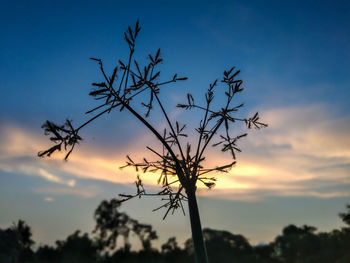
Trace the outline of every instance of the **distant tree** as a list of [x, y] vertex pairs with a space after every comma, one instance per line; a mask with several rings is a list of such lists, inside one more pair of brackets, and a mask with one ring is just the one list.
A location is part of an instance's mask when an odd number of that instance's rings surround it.
[[[236, 153], [241, 151], [237, 145], [238, 141], [247, 135], [246, 133], [237, 136], [232, 134], [232, 125], [238, 122], [244, 122], [248, 129], [254, 128], [258, 129], [268, 126], [260, 121], [258, 112], [249, 118], [241, 118], [236, 115], [243, 104], [233, 104], [234, 99], [243, 89], [242, 85], [243, 81], [237, 78], [240, 72], [233, 67], [224, 72], [221, 82], [217, 79], [210, 85], [205, 95], [205, 105], [196, 104], [192, 94], [187, 94], [187, 103], [178, 103], [177, 107], [187, 110], [194, 109], [203, 111], [203, 117], [199, 122], [199, 126], [196, 130], [198, 134], [198, 142], [193, 148], [189, 142], [185, 147], [182, 139], [187, 136], [185, 130], [186, 126], [176, 121], [171, 120], [160, 98], [160, 91], [165, 85], [188, 79], [174, 74], [170, 80], [160, 81], [160, 72], [157, 68], [162, 61], [160, 49], [153, 55], [148, 56], [149, 60], [143, 68], [133, 57], [135, 50], [135, 42], [140, 30], [138, 21], [133, 29], [129, 26], [124, 36], [130, 51], [126, 62], [119, 60], [119, 64], [114, 69], [110, 76], [107, 75], [101, 59], [90, 58], [98, 63], [103, 80], [92, 84], [95, 88], [88, 94], [102, 103], [86, 113], [96, 115], [75, 129], [71, 121], [67, 120], [65, 124], [61, 125], [48, 121], [42, 126], [54, 145], [48, 149], [38, 153], [40, 157], [51, 156], [55, 151], [67, 150], [66, 160], [82, 138], [78, 135], [81, 129], [99, 117], [114, 110], [127, 111], [137, 118], [158, 140], [163, 148], [157, 150], [152, 147], [147, 147], [158, 159], [154, 161], [149, 161], [144, 158], [142, 162], [134, 162], [128, 155], [125, 167], [133, 167], [138, 171], [160, 173], [158, 183], [162, 184], [162, 190], [154, 194], [146, 192], [138, 175], [136, 182], [137, 191], [135, 195], [121, 195], [124, 201], [137, 196], [148, 195], [157, 195], [166, 196], [166, 203], [160, 207], [166, 208], [165, 217], [179, 207], [184, 211], [183, 201], [188, 201], [189, 213], [194, 244], [196, 261], [204, 263], [208, 261], [204, 244], [196, 197], [196, 193], [198, 182], [209, 188], [214, 188], [216, 179], [214, 175], [218, 172], [228, 172], [236, 162]], [[229, 152], [233, 158], [232, 162], [214, 167], [204, 167], [205, 158], [204, 154], [214, 138], [218, 139], [212, 146], [219, 146], [223, 152]], [[156, 105], [159, 107], [168, 126], [163, 132], [159, 131], [147, 119]], [[224, 86], [223, 93], [226, 99], [213, 108], [214, 94], [220, 82]], [[141, 97], [141, 104], [145, 109], [145, 116], [138, 112], [135, 102]]]
[[258, 244], [258, 245], [253, 247], [253, 252], [254, 258], [255, 259], [250, 262], [263, 263], [279, 263], [280, 261], [275, 255], [274, 247], [274, 243], [269, 243], [271, 244]]
[[151, 225], [144, 224], [140, 224], [135, 220], [133, 220], [133, 228], [132, 230], [136, 233], [140, 240], [144, 251], [151, 251], [151, 241], [157, 239], [158, 237], [156, 233], [156, 231], [154, 231]]
[[161, 249], [162, 254], [164, 258], [164, 262], [171, 263], [180, 262], [182, 263], [189, 262], [189, 257], [185, 250], [184, 250], [179, 247], [175, 237], [172, 237], [168, 239], [166, 243], [162, 244]]
[[[252, 247], [244, 236], [240, 235], [233, 234], [227, 231], [216, 230], [208, 228], [204, 228], [203, 233], [205, 242], [208, 253], [209, 261], [212, 263], [249, 262], [251, 262], [252, 251]], [[191, 238], [185, 242], [185, 248], [191, 253], [193, 247]]]
[[123, 237], [124, 241], [124, 251], [127, 252], [129, 251], [131, 246], [129, 240], [129, 236], [131, 232], [135, 233], [140, 240], [143, 248], [143, 250], [147, 251], [151, 250], [151, 241], [157, 239], [158, 237], [156, 233], [153, 229], [151, 225], [144, 224], [140, 224], [137, 220], [131, 218], [125, 213], [119, 212], [118, 209], [122, 203], [119, 200], [113, 199], [109, 201], [105, 200], [101, 202], [101, 203], [96, 210], [94, 216], [96, 222], [96, 226], [94, 230], [98, 237], [98, 241], [100, 248], [105, 249], [103, 248], [113, 249], [116, 247], [117, 243], [116, 243], [119, 236]]
[[59, 262], [80, 263], [82, 262], [87, 263], [95, 263], [97, 259], [97, 247], [94, 243], [89, 237], [87, 233], [80, 235], [80, 231], [78, 230], [66, 238], [68, 239], [61, 241], [56, 241], [58, 253]]
[[59, 253], [57, 249], [53, 247], [46, 245], [42, 246], [41, 246], [37, 249], [36, 254], [37, 261], [41, 263], [56, 263], [60, 262]]
[[119, 200], [113, 199], [109, 201], [106, 200], [102, 201], [95, 211], [94, 217], [96, 224], [95, 228], [93, 232], [97, 234], [99, 247], [102, 249], [106, 248], [113, 249], [116, 247], [117, 238], [121, 235], [124, 239], [124, 250], [129, 251], [130, 249], [129, 234], [131, 230], [130, 219], [128, 215], [124, 213], [117, 211], [121, 204]]
[[339, 213], [339, 215], [343, 222], [349, 226], [350, 228], [350, 204], [347, 204], [346, 206], [348, 211], [345, 213]]
[[11, 229], [3, 229], [5, 230], [0, 229], [0, 262], [16, 262], [18, 261], [19, 251], [19, 245], [16, 233]]
[[16, 233], [19, 244], [21, 248], [29, 248], [35, 243], [32, 239], [32, 232], [30, 227], [22, 220], [18, 220], [18, 222], [13, 224], [12, 228], [11, 229]]
[[276, 253], [279, 258], [283, 259], [283, 262], [289, 263], [302, 262], [312, 262], [310, 257], [318, 253], [321, 247], [321, 245], [318, 236], [315, 234], [316, 228], [312, 226], [305, 225], [301, 227], [298, 227], [294, 225], [290, 225], [284, 228], [281, 236], [276, 237], [275, 242], [275, 249]]
[[180, 249], [177, 243], [176, 238], [177, 237], [172, 237], [168, 239], [168, 241], [161, 246], [161, 249], [163, 253], [167, 253], [178, 250]]
[[13, 263], [14, 262], [27, 262], [33, 258], [34, 254], [30, 247], [35, 243], [32, 239], [32, 232], [30, 227], [22, 220], [18, 220], [18, 222], [13, 224], [10, 228], [4, 230], [0, 229], [0, 262], [5, 262], [3, 263], [9, 262]]
[[320, 233], [317, 235], [318, 239], [318, 243], [320, 244], [319, 248], [316, 253], [310, 253], [307, 257], [310, 261], [304, 261], [306, 262], [329, 263], [327, 262], [341, 263], [350, 262], [350, 228], [343, 228], [340, 230], [334, 230], [330, 232], [326, 233]]

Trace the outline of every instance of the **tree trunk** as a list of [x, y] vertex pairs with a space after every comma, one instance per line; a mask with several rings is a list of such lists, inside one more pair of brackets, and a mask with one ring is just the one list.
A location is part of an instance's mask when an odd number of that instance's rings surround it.
[[199, 213], [196, 199], [195, 190], [190, 189], [192, 190], [187, 190], [187, 193], [189, 209], [191, 227], [193, 244], [194, 246], [195, 262], [198, 263], [208, 263], [208, 259], [206, 249], [204, 242], [201, 225]]

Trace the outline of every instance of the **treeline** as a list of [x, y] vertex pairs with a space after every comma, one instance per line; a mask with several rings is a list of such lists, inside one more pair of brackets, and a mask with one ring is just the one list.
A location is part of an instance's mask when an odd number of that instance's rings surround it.
[[[118, 211], [120, 204], [117, 200], [113, 199], [109, 201], [103, 201], [96, 210], [94, 215], [96, 226], [92, 235], [83, 234], [78, 231], [70, 235], [64, 240], [56, 241], [56, 247], [43, 245], [33, 250], [32, 230], [24, 221], [20, 220], [7, 229], [0, 229], [0, 263], [7, 263], [98, 263], [121, 262], [152, 262], [157, 263], [194, 262], [192, 239], [186, 241], [183, 248], [179, 246], [175, 237], [169, 238], [167, 242], [162, 245], [160, 251], [152, 247], [152, 241], [158, 238], [156, 232], [151, 225], [143, 224], [123, 213]], [[346, 213], [338, 214], [347, 226], [327, 233], [323, 232], [317, 233], [315, 227], [306, 225], [299, 227], [291, 224], [282, 230], [282, 234], [276, 237], [272, 243], [252, 246], [243, 235], [233, 234], [227, 231], [220, 231], [207, 228], [203, 230], [209, 259], [211, 263], [224, 263], [228, 262], [255, 263], [350, 263], [350, 205], [348, 205]], [[139, 238], [143, 248], [139, 251], [133, 251], [128, 237], [132, 234]], [[123, 244], [118, 245], [119, 249], [116, 249], [117, 240], [123, 240]]]

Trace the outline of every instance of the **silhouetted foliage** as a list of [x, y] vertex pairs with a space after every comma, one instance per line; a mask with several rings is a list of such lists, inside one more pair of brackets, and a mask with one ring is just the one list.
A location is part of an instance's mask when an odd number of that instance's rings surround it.
[[11, 229], [7, 229], [5, 230], [0, 230], [0, 262], [17, 262], [19, 254], [19, 249], [20, 251], [18, 239], [16, 233]]
[[89, 237], [87, 233], [80, 235], [80, 231], [78, 230], [72, 234], [73, 235], [68, 236], [66, 240], [62, 241], [57, 241], [56, 243], [59, 254], [59, 258], [61, 262], [68, 262], [77, 263], [84, 262], [89, 263], [96, 262], [97, 256], [97, 247], [94, 243]]
[[[178, 103], [177, 107], [187, 110], [195, 109], [203, 112], [203, 117], [199, 122], [199, 126], [196, 130], [198, 134], [198, 143], [193, 147], [188, 142], [185, 147], [180, 139], [187, 138], [186, 125], [170, 119], [160, 97], [161, 90], [165, 85], [188, 79], [174, 74], [171, 79], [160, 81], [159, 65], [163, 60], [160, 49], [153, 55], [149, 54], [147, 63], [143, 66], [134, 58], [136, 39], [141, 29], [138, 21], [134, 28], [128, 27], [124, 34], [124, 38], [129, 48], [129, 53], [127, 62], [120, 60], [109, 76], [106, 72], [102, 60], [98, 58], [90, 58], [97, 62], [102, 76], [102, 80], [92, 83], [93, 88], [88, 95], [101, 103], [85, 113], [95, 115], [75, 129], [69, 119], [61, 126], [47, 120], [43, 127], [46, 135], [51, 135], [50, 140], [55, 144], [48, 149], [38, 153], [39, 157], [50, 156], [55, 152], [63, 149], [67, 151], [65, 158], [67, 160], [74, 148], [82, 139], [78, 134], [81, 129], [94, 120], [105, 114], [117, 109], [120, 111], [127, 110], [149, 129], [162, 145], [162, 149], [154, 149], [154, 147], [146, 147], [158, 158], [151, 161], [145, 158], [140, 162], [134, 162], [128, 155], [125, 167], [134, 167], [136, 171], [149, 172], [155, 172], [160, 174], [158, 182], [163, 187], [159, 192], [151, 194], [144, 189], [141, 178], [137, 176], [136, 186], [137, 190], [136, 195], [121, 194], [122, 202], [137, 196], [148, 195], [157, 195], [166, 196], [164, 205], [158, 208], [166, 208], [164, 218], [170, 213], [181, 207], [184, 214], [183, 201], [188, 201], [192, 235], [194, 242], [196, 261], [201, 262], [207, 262], [207, 258], [203, 238], [196, 198], [197, 183], [201, 183], [210, 189], [215, 186], [217, 172], [228, 172], [236, 162], [236, 153], [242, 151], [238, 146], [239, 140], [248, 134], [232, 135], [232, 126], [238, 122], [243, 122], [248, 129], [258, 129], [268, 126], [261, 122], [258, 112], [248, 118], [236, 117], [237, 113], [244, 104], [234, 104], [233, 99], [243, 91], [243, 81], [238, 78], [240, 71], [233, 67], [225, 71], [221, 80], [216, 79], [209, 87], [205, 95], [205, 105], [196, 103], [192, 94], [187, 94], [187, 103]], [[215, 147], [219, 146], [222, 152], [229, 152], [233, 158], [232, 162], [214, 167], [204, 167], [205, 153], [210, 144]], [[163, 132], [158, 131], [148, 120], [155, 105], [159, 107], [168, 126]], [[143, 237], [146, 227], [142, 226], [138, 231], [145, 250], [149, 247], [148, 238]], [[135, 98], [142, 96], [142, 105], [145, 109], [144, 116], [136, 110]], [[226, 99], [220, 103], [214, 106], [214, 93], [222, 91]], [[224, 88], [217, 88], [221, 83]], [[216, 142], [211, 144], [216, 137]]]
[[[247, 239], [241, 235], [236, 235], [231, 233], [227, 231], [222, 231], [205, 228], [203, 231], [204, 238], [207, 249], [209, 260], [211, 263], [222, 262], [220, 263], [229, 262], [252, 262], [253, 259], [252, 254], [253, 250]], [[189, 253], [193, 253], [193, 247], [192, 240], [190, 239], [185, 242], [185, 248]]]
[[165, 262], [173, 263], [178, 262], [191, 262], [192, 254], [190, 258], [186, 250], [184, 250], [179, 247], [175, 237], [172, 237], [168, 239], [168, 241], [161, 246], [161, 252]]
[[0, 262], [25, 262], [32, 259], [34, 255], [31, 248], [34, 243], [32, 239], [32, 232], [30, 227], [22, 220], [18, 220], [18, 222], [13, 224], [10, 228], [3, 230], [0, 229]]
[[[350, 228], [346, 227], [334, 230], [328, 233], [316, 233], [316, 228], [312, 226], [301, 226], [289, 225], [283, 229], [281, 235], [277, 236], [274, 241], [268, 244], [260, 244], [253, 247], [244, 236], [231, 233], [227, 231], [221, 231], [207, 228], [203, 230], [209, 257], [211, 263], [219, 262], [261, 263], [346, 263], [350, 262]], [[188, 238], [183, 249], [178, 244], [174, 236], [161, 246], [161, 251], [154, 249], [136, 251], [121, 249], [115, 251], [101, 252], [98, 248], [98, 242], [90, 238], [88, 234], [81, 234], [77, 231], [67, 237], [66, 240], [56, 241], [56, 246], [52, 247], [45, 245], [40, 246], [34, 253], [32, 249], [31, 235], [25, 234], [21, 237], [17, 233], [18, 228], [23, 233], [31, 233], [30, 228], [22, 220], [7, 229], [0, 229], [0, 263], [16, 262], [27, 263], [70, 263], [81, 262], [112, 263], [116, 262], [121, 263], [147, 262], [158, 263], [185, 263], [193, 261], [193, 240]], [[113, 203], [104, 201], [100, 204]]]
[[118, 212], [118, 207], [120, 207], [120, 202], [115, 199], [113, 199], [109, 202], [105, 200], [101, 202], [101, 203], [95, 211], [94, 217], [96, 222], [96, 226], [94, 232], [98, 237], [98, 241], [100, 249], [106, 248], [113, 249], [116, 247], [116, 243], [118, 236], [122, 236], [124, 239], [124, 250], [129, 251], [130, 247], [129, 238], [129, 234], [131, 230], [130, 220], [129, 216], [124, 213]]
[[339, 215], [344, 223], [348, 225], [349, 227], [350, 225], [350, 204], [348, 204], [346, 205], [347, 211], [346, 213], [339, 213]]
[[30, 248], [35, 242], [31, 239], [32, 237], [32, 232], [30, 227], [22, 220], [18, 220], [18, 222], [13, 225], [11, 229], [16, 233], [18, 242], [19, 242], [19, 246], [22, 248]]
[[133, 230], [137, 235], [140, 239], [143, 249], [143, 250], [148, 251], [152, 250], [151, 249], [151, 240], [157, 239], [158, 237], [155, 231], [153, 230], [151, 225], [144, 224], [140, 224], [135, 220], [134, 219]]
[[306, 260], [308, 255], [316, 254], [320, 247], [319, 238], [315, 235], [316, 227], [306, 226], [306, 225], [300, 228], [293, 225], [289, 225], [283, 229], [282, 235], [277, 237], [275, 241], [275, 249], [278, 256], [285, 258], [287, 263], [298, 262], [301, 260]]
[[161, 246], [161, 249], [162, 253], [170, 253], [174, 251], [176, 251], [180, 249], [178, 246], [176, 239], [176, 237], [172, 237], [170, 238], [169, 238], [167, 242]]
[[[61, 262], [60, 255], [59, 251], [56, 248], [45, 245], [44, 246], [40, 246], [37, 251], [36, 254], [37, 261], [41, 263], [56, 263]], [[75, 253], [77, 253], [76, 251]]]
[[116, 247], [117, 237], [122, 236], [124, 240], [124, 251], [127, 252], [129, 251], [131, 246], [129, 240], [129, 236], [131, 232], [135, 233], [141, 241], [142, 246], [145, 251], [151, 251], [151, 241], [158, 238], [156, 232], [153, 230], [151, 225], [144, 224], [140, 224], [137, 220], [130, 218], [127, 214], [117, 211], [121, 204], [121, 202], [115, 199], [109, 201], [105, 200], [101, 202], [101, 203], [96, 210], [94, 216], [96, 222], [96, 226], [94, 231], [97, 235], [100, 249], [112, 249], [112, 250]]
[[275, 263], [282, 262], [276, 257], [274, 247], [274, 243], [269, 243], [271, 244], [263, 244], [255, 246], [254, 245], [252, 254], [253, 260], [252, 258], [251, 262], [262, 263]]

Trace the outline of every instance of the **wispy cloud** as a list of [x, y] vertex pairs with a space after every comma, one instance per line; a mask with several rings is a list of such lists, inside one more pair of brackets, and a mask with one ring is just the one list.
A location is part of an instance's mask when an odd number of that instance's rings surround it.
[[[264, 120], [269, 124], [269, 128], [249, 135], [240, 145], [243, 151], [238, 157], [238, 164], [227, 174], [219, 174], [216, 189], [209, 191], [202, 189], [198, 194], [215, 198], [243, 200], [255, 200], [270, 196], [308, 196], [318, 198], [328, 198], [350, 196], [350, 191], [344, 185], [350, 186], [350, 136], [348, 132], [350, 128], [350, 116], [339, 117], [323, 105], [304, 106], [274, 109], [264, 112]], [[115, 155], [105, 152], [103, 148], [95, 148], [89, 152], [89, 146], [84, 146], [73, 154], [68, 162], [63, 162], [61, 157], [43, 160], [34, 156], [37, 151], [47, 146], [47, 141], [45, 137], [15, 126], [2, 126], [0, 140], [2, 147], [0, 151], [0, 170], [38, 176], [50, 182], [67, 186], [60, 188], [59, 192], [89, 197], [88, 190], [74, 191], [74, 186], [79, 178], [93, 179], [125, 184], [131, 184], [136, 176], [136, 172], [130, 169], [121, 170], [117, 169], [125, 162], [125, 154], [135, 151], [135, 156], [141, 158], [150, 154], [144, 151], [135, 150], [135, 141], [130, 145], [118, 150]], [[211, 150], [208, 154], [208, 165], [215, 165], [229, 161], [229, 157]], [[144, 183], [153, 187], [157, 180], [157, 175], [145, 174], [143, 178]], [[148, 135], [137, 139], [141, 145], [148, 145], [150, 139]]]
[[76, 183], [77, 182], [73, 179], [64, 179], [61, 177], [50, 172], [49, 172], [43, 168], [39, 168], [31, 166], [24, 166], [20, 165], [17, 169], [14, 169], [14, 171], [28, 175], [34, 176], [38, 176], [50, 182], [65, 185], [70, 187], [74, 187]]
[[[43, 187], [35, 189], [34, 192], [45, 195], [51, 194], [49, 195], [60, 196], [65, 195], [74, 196], [85, 199], [85, 198], [89, 198], [94, 197], [101, 193], [100, 189], [97, 187], [90, 186], [90, 187], [79, 188], [61, 187]], [[43, 200], [50, 202], [54, 200], [53, 198], [49, 197], [50, 198], [46, 198]]]
[[44, 200], [46, 202], [52, 202], [55, 200], [51, 197], [45, 197]]
[[[231, 179], [240, 184], [250, 184], [248, 190], [234, 193], [238, 199], [245, 195], [250, 198], [268, 195], [291, 196], [310, 196], [318, 198], [326, 198], [350, 196], [350, 136], [348, 132], [350, 128], [350, 116], [339, 117], [323, 105], [304, 106], [273, 109], [264, 113], [264, 119], [269, 125], [268, 129], [252, 134], [241, 145], [244, 151], [239, 157], [238, 168], [231, 171]], [[228, 194], [232, 191], [224, 190]]]

